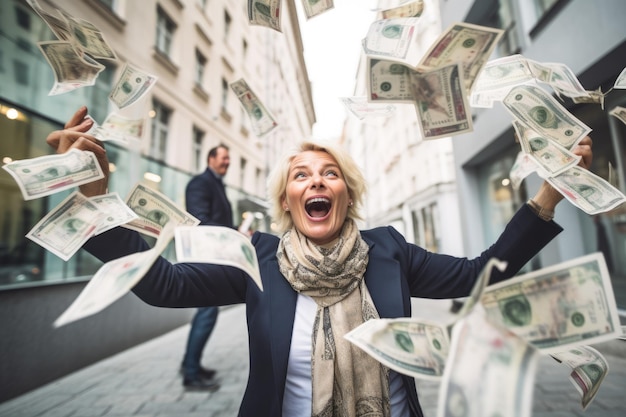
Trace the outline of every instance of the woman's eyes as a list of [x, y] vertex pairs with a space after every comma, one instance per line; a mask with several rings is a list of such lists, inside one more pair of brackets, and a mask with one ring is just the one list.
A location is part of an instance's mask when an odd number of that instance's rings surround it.
[[[333, 170], [329, 170], [325, 172], [321, 175], [326, 176], [339, 177], [339, 175], [337, 171]], [[304, 172], [296, 172], [293, 177], [295, 179], [306, 178], [308, 175]]]

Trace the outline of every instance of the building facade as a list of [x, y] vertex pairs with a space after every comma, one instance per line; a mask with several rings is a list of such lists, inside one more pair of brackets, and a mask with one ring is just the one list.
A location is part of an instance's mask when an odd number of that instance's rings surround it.
[[[127, 63], [159, 78], [155, 85], [143, 99], [117, 113], [129, 118], [145, 120], [140, 145], [134, 149], [107, 143], [107, 151], [111, 164], [110, 190], [125, 198], [133, 185], [140, 181], [153, 187], [184, 207], [184, 190], [189, 177], [205, 169], [208, 149], [221, 143], [230, 147], [231, 165], [225, 181], [237, 224], [247, 215], [256, 215], [253, 228], [267, 231], [272, 227], [266, 214], [266, 174], [284, 148], [297, 139], [310, 136], [315, 117], [294, 1], [286, 2], [281, 15], [282, 33], [249, 24], [246, 3], [223, 0], [74, 0], [38, 1], [48, 13], [57, 14], [56, 9], [95, 25], [118, 56], [116, 60], [98, 60], [107, 67], [99, 75], [94, 85], [59, 95], [47, 96], [55, 81], [54, 73], [36, 43], [57, 39], [26, 1], [11, 0], [0, 3], [0, 132], [0, 152], [4, 163], [53, 153], [44, 141], [48, 133], [59, 128], [82, 105], [88, 105], [90, 115], [100, 124], [116, 109], [107, 96]], [[187, 322], [193, 310], [161, 310], [144, 305], [131, 295], [117, 302], [114, 308], [56, 330], [51, 323], [69, 306], [101, 263], [82, 250], [65, 262], [25, 238], [29, 230], [70, 192], [61, 193], [25, 202], [15, 181], [4, 170], [0, 171], [0, 234], [0, 321], [0, 351], [3, 356], [0, 372], [0, 402]], [[279, 126], [260, 139], [253, 134], [248, 116], [229, 86], [242, 77], [276, 119]]]

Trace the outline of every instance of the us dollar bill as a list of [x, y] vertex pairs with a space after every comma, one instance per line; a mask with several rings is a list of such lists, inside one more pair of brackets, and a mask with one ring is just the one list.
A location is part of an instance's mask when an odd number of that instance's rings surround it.
[[237, 96], [250, 120], [251, 126], [254, 133], [258, 136], [262, 136], [268, 133], [278, 125], [274, 118], [260, 100], [243, 79], [240, 79], [230, 84], [231, 88]]
[[505, 271], [507, 266], [507, 262], [494, 258], [490, 258], [480, 272], [470, 294], [464, 302], [463, 305], [456, 315], [457, 320], [470, 314], [476, 304], [480, 302], [486, 288], [490, 281], [493, 269], [495, 268], [501, 272]]
[[549, 84], [555, 91], [557, 94], [561, 94], [570, 97], [588, 97], [589, 93], [585, 89], [580, 83], [578, 79], [571, 69], [567, 65], [560, 63], [544, 63], [544, 65], [550, 68], [551, 72]]
[[360, 348], [384, 365], [400, 373], [417, 378], [429, 380], [439, 380], [443, 374], [449, 349], [450, 342], [446, 326], [433, 322], [409, 318], [401, 318], [397, 319], [370, 319], [344, 335], [346, 339]]
[[420, 17], [424, 10], [424, 0], [412, 0], [406, 4], [401, 5], [394, 7], [390, 9], [382, 10], [381, 13], [382, 19], [405, 18], [409, 18]]
[[102, 59], [115, 60], [118, 58], [110, 46], [106, 41], [101, 31], [91, 23], [83, 19], [76, 18], [62, 11], [61, 13], [67, 21], [69, 30], [72, 36], [71, 43], [80, 56], [85, 53], [96, 59]]
[[65, 153], [38, 157], [30, 159], [14, 161], [2, 167], [16, 180], [25, 201], [46, 196], [84, 184], [104, 178], [104, 174], [93, 152], [73, 149]]
[[232, 266], [243, 271], [249, 275], [262, 292], [263, 290], [259, 267], [255, 249], [247, 236], [233, 229], [220, 226], [186, 226], [177, 227], [175, 233], [176, 255], [179, 262], [207, 263]]
[[395, 112], [396, 108], [393, 104], [381, 104], [371, 103], [367, 101], [367, 97], [363, 96], [354, 96], [352, 97], [341, 97], [340, 99], [346, 108], [359, 119], [362, 120], [367, 117], [389, 117]]
[[249, 23], [252, 25], [264, 26], [275, 30], [281, 33], [281, 25], [280, 21], [281, 13], [281, 0], [248, 0], [248, 13]]
[[488, 91], [493, 100], [502, 100], [514, 86], [532, 82], [535, 78], [530, 69], [527, 61], [522, 55], [517, 54], [488, 61], [478, 76], [472, 91], [472, 95], [479, 95]]
[[70, 41], [72, 37], [70, 30], [68, 26], [68, 23], [58, 9], [57, 11], [58, 17], [53, 14], [49, 13], [39, 5], [39, 3], [35, 0], [27, 0], [27, 2], [33, 9], [42, 19], [47, 25], [58, 39], [64, 41]]
[[334, 4], [333, 0], [302, 0], [303, 10], [304, 8], [306, 18], [309, 19], [322, 13], [334, 8]]
[[467, 92], [471, 91], [474, 82], [480, 71], [485, 64], [504, 32], [503, 30], [461, 22], [451, 25], [431, 46], [418, 65], [418, 70], [430, 70], [456, 63], [460, 63], [463, 70], [463, 76]]
[[534, 347], [546, 353], [560, 352], [570, 348], [615, 339], [621, 332], [619, 318], [610, 278], [604, 258], [601, 253], [594, 253], [520, 276], [488, 287], [481, 300], [489, 320], [497, 326], [509, 329]]
[[148, 187], [142, 183], [138, 183], [132, 189], [126, 199], [126, 203], [135, 214], [137, 214], [138, 218], [122, 225], [122, 226], [153, 237], [158, 237], [161, 231], [165, 225], [171, 222], [177, 225], [187, 225], [194, 226], [200, 224], [199, 220], [184, 210], [178, 205], [166, 196], [154, 189]]
[[92, 135], [102, 141], [114, 141], [133, 149], [138, 148], [142, 136], [144, 131], [145, 119], [131, 119], [116, 113], [110, 113], [107, 117], [103, 124], [99, 126], [94, 120], [94, 125], [87, 133]]
[[523, 180], [529, 175], [534, 172], [539, 168], [537, 164], [529, 157], [527, 153], [520, 151], [517, 155], [516, 159], [511, 169], [509, 176], [513, 189], [518, 190]]
[[591, 131], [589, 127], [570, 113], [553, 98], [542, 89], [531, 85], [523, 85], [512, 88], [503, 101], [506, 108], [515, 118], [543, 136], [556, 142], [567, 150], [571, 149]]
[[581, 103], [600, 104], [602, 110], [604, 110], [605, 97], [611, 90], [607, 91], [607, 93], [603, 93], [600, 86], [595, 90], [587, 90], [587, 96], [572, 97], [573, 103]]
[[450, 351], [439, 392], [437, 417], [475, 417], [496, 416], [527, 417], [531, 416], [533, 386], [538, 355], [536, 350], [519, 337], [503, 328], [491, 324], [486, 318], [478, 305], [469, 315], [455, 324], [452, 333]]
[[463, 72], [460, 64], [454, 64], [423, 73], [413, 72], [411, 76], [411, 89], [415, 102], [424, 139], [433, 139], [451, 136], [473, 131], [471, 110], [467, 101], [463, 79]]
[[569, 378], [581, 396], [581, 403], [584, 411], [595, 397], [603, 380], [609, 371], [609, 366], [607, 361], [603, 355], [595, 349], [589, 346], [580, 346], [567, 351], [551, 354], [552, 357], [560, 363], [566, 364], [572, 371]]
[[49, 96], [61, 94], [71, 91], [78, 88], [94, 85], [98, 76], [106, 67], [86, 57], [78, 55], [70, 43], [62, 41], [48, 41], [36, 43], [52, 69], [54, 74], [55, 83], [48, 94]]
[[96, 235], [100, 234], [115, 227], [129, 222], [139, 217], [130, 209], [120, 197], [117, 192], [112, 192], [107, 194], [90, 197], [89, 201], [94, 204], [103, 215], [99, 222], [98, 226], [94, 233]]
[[513, 125], [523, 151], [533, 159], [539, 167], [545, 171], [545, 176], [555, 176], [578, 164], [582, 156], [573, 154], [557, 143], [542, 136], [530, 128], [515, 119]]
[[546, 180], [569, 201], [574, 205], [587, 213], [591, 215], [609, 211], [626, 202], [626, 196], [607, 181], [585, 169], [578, 166], [573, 166], [560, 174], [552, 177], [547, 177]]
[[35, 225], [28, 233], [26, 237], [59, 257], [65, 261], [69, 260], [95, 232], [104, 213], [100, 211], [97, 205], [89, 201], [87, 197], [76, 191], [66, 198]]
[[128, 106], [136, 102], [146, 95], [149, 90], [153, 87], [159, 78], [150, 74], [127, 63], [126, 64], [119, 78], [116, 82], [109, 96], [110, 100], [120, 109]]
[[620, 106], [616, 106], [608, 113], [611, 115], [615, 117], [621, 121], [622, 123], [626, 124], [626, 108]]
[[134, 253], [108, 262], [103, 264], [74, 301], [53, 323], [56, 328], [97, 313], [101, 311], [126, 294], [142, 279], [165, 248], [174, 235], [174, 223], [165, 226], [154, 247], [146, 251]]
[[418, 18], [396, 18], [374, 21], [370, 26], [368, 32], [362, 43], [364, 53], [368, 55], [401, 60], [406, 59], [410, 51], [413, 39], [417, 32]]
[[411, 85], [411, 74], [415, 71], [410, 67], [399, 62], [368, 57], [367, 60], [367, 85], [368, 101], [375, 102], [400, 103], [410, 103], [414, 102], [414, 96]]

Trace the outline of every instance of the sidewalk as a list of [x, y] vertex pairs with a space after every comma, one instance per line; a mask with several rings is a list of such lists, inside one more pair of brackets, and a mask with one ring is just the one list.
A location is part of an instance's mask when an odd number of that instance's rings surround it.
[[[245, 387], [248, 372], [247, 337], [244, 306], [235, 306], [222, 311], [206, 351], [205, 365], [217, 369], [221, 387], [216, 393], [185, 392], [178, 371], [189, 327], [184, 326], [165, 335], [114, 356], [45, 386], [0, 405], [0, 417], [93, 417], [97, 416], [116, 417], [128, 416], [141, 417], [223, 417], [236, 416]], [[621, 353], [605, 354], [609, 362], [610, 370], [592, 404], [583, 413], [578, 393], [568, 379], [569, 369], [548, 357], [542, 357], [539, 362], [535, 383], [532, 417], [626, 417], [626, 342]], [[418, 390], [425, 417], [436, 417], [438, 383], [418, 380]], [[450, 303], [444, 303], [420, 300], [416, 314], [422, 317], [442, 317]]]

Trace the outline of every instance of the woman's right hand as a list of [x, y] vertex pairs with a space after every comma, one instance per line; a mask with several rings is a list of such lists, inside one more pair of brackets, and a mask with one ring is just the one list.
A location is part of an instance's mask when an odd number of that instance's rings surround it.
[[71, 149], [76, 149], [94, 152], [104, 174], [104, 178], [100, 180], [85, 184], [80, 186], [81, 193], [88, 197], [107, 193], [109, 172], [109, 163], [104, 146], [101, 141], [90, 135], [84, 133], [93, 126], [93, 120], [87, 117], [88, 108], [84, 106], [79, 109], [65, 125], [64, 129], [51, 132], [47, 137], [46, 141], [51, 147], [55, 148], [57, 153], [64, 153]]

